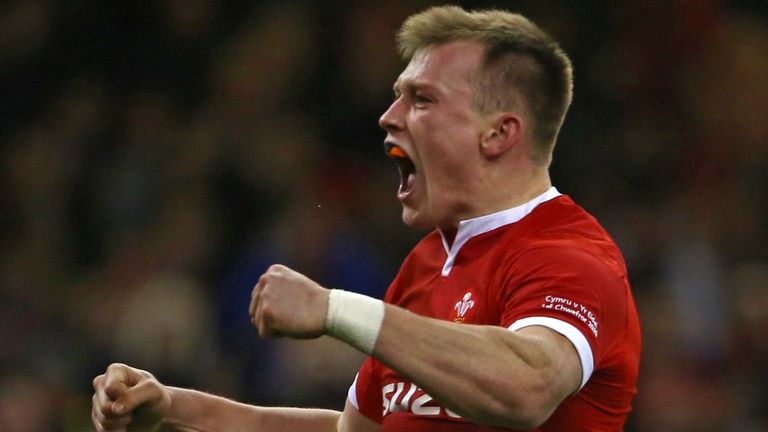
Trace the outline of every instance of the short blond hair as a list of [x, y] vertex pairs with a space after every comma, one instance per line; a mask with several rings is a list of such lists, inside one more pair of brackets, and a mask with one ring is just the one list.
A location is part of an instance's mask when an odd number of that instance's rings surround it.
[[404, 60], [409, 61], [418, 51], [431, 47], [459, 41], [475, 41], [485, 45], [485, 56], [481, 71], [477, 78], [472, 107], [481, 113], [489, 113], [512, 110], [518, 94], [522, 94], [532, 117], [532, 136], [534, 143], [533, 159], [546, 163], [550, 161], [553, 148], [572, 98], [573, 75], [571, 62], [565, 53], [553, 39], [536, 25], [522, 15], [500, 10], [466, 11], [458, 6], [441, 6], [430, 8], [407, 19], [398, 32], [397, 39], [399, 50]]

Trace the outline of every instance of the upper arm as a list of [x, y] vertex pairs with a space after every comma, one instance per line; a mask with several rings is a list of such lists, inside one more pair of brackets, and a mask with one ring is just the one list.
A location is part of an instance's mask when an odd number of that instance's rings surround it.
[[608, 346], [606, 332], [611, 332], [616, 326], [616, 321], [621, 315], [620, 299], [626, 289], [625, 274], [618, 268], [580, 249], [561, 248], [556, 250], [549, 248], [528, 252], [525, 266], [518, 266], [507, 273], [515, 276], [505, 282], [500, 300], [503, 308], [501, 325], [517, 332], [532, 328], [548, 328], [554, 339], [562, 341], [560, 353], [571, 352], [575, 357], [575, 362], [579, 367], [581, 379], [577, 390], [586, 384]]
[[337, 428], [338, 432], [381, 432], [381, 425], [373, 421], [362, 414], [347, 400], [346, 404], [338, 423]]

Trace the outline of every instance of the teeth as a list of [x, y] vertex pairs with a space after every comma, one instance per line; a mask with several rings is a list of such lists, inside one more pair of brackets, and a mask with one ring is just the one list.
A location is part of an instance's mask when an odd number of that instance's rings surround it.
[[397, 162], [397, 170], [400, 174], [400, 190], [403, 190], [403, 188], [408, 180], [408, 173], [406, 170], [405, 166], [402, 161], [404, 161], [404, 159], [398, 159]]
[[406, 191], [411, 190], [415, 182], [415, 175], [414, 173], [410, 173], [407, 178], [407, 179], [405, 183], [405, 187], [404, 191]]
[[415, 182], [415, 166], [404, 150], [400, 147], [394, 144], [386, 142], [385, 145], [385, 153], [394, 160], [397, 165], [400, 176], [400, 186], [399, 191], [402, 193], [410, 190], [413, 186]]
[[412, 162], [409, 158], [405, 157], [406, 158], [399, 158], [395, 159], [397, 164], [400, 176], [400, 192], [405, 191], [410, 189], [413, 185], [415, 181], [415, 168]]

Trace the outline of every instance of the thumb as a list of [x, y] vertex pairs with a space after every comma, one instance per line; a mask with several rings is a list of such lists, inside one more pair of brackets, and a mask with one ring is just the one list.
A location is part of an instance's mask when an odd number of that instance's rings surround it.
[[107, 397], [111, 400], [116, 400], [118, 399], [127, 392], [128, 388], [123, 382], [113, 382], [104, 388], [104, 391]]
[[130, 387], [140, 382], [143, 376], [139, 371], [126, 365], [118, 363], [109, 365], [102, 381], [105, 394], [112, 400], [116, 400], [122, 396]]
[[163, 412], [168, 405], [166, 392], [162, 385], [157, 381], [148, 379], [141, 382], [127, 390], [122, 396], [113, 403], [112, 408], [113, 413], [120, 415], [134, 411], [138, 406], [144, 406], [150, 410], [163, 414]]

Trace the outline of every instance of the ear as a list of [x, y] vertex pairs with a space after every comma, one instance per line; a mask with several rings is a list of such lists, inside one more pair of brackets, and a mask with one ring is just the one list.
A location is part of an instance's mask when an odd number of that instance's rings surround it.
[[497, 116], [490, 128], [483, 135], [481, 141], [481, 153], [488, 158], [492, 159], [496, 158], [513, 149], [520, 148], [523, 141], [523, 122], [520, 117], [512, 113], [504, 113]]

